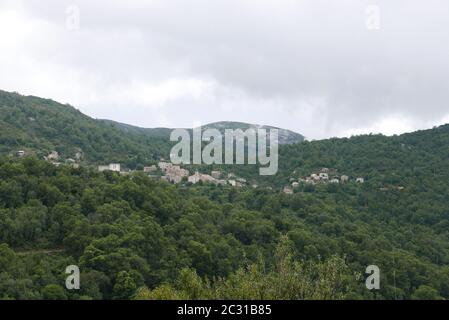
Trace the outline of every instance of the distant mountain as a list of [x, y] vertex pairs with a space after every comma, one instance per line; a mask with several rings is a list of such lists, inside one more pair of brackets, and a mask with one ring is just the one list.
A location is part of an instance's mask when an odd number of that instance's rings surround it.
[[255, 130], [260, 129], [270, 130], [271, 129], [277, 129], [279, 136], [279, 144], [291, 144], [303, 142], [305, 137], [298, 133], [289, 130], [271, 126], [262, 125], [245, 123], [240, 122], [220, 121], [222, 122], [217, 122], [204, 125], [202, 129], [208, 129], [210, 128], [217, 129], [221, 132], [224, 132], [225, 129], [239, 129], [246, 130], [250, 128]]
[[[35, 154], [41, 157], [54, 150], [62, 155], [62, 160], [74, 157], [77, 152], [82, 152], [85, 163], [120, 162], [125, 166], [131, 168], [153, 162], [162, 157], [167, 158], [173, 143], [168, 141], [172, 128], [142, 128], [109, 120], [99, 120], [91, 118], [68, 104], [62, 104], [49, 99], [45, 99], [33, 96], [24, 96], [17, 93], [6, 92], [0, 90], [0, 155], [12, 154], [20, 150]], [[204, 128], [216, 128], [220, 130], [225, 128], [246, 130], [250, 128], [279, 129], [279, 144], [290, 144], [304, 141], [303, 135], [288, 130], [267, 126], [237, 122], [218, 122], [205, 125]]]
[[[231, 129], [233, 130], [240, 129], [244, 131], [248, 129], [263, 129], [267, 130], [274, 129], [278, 129], [279, 139], [279, 144], [292, 144], [302, 142], [305, 140], [304, 136], [293, 131], [272, 126], [245, 123], [241, 122], [223, 121], [207, 124], [202, 126], [202, 130], [211, 129], [217, 129], [224, 134], [224, 129]], [[135, 133], [143, 133], [152, 136], [169, 137], [171, 132], [175, 128], [143, 128], [109, 120], [99, 120], [105, 123], [109, 124], [126, 132]]]

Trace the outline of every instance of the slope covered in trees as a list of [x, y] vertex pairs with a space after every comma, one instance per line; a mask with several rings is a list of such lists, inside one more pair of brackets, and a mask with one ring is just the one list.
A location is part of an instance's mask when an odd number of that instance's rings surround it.
[[[63, 159], [74, 158], [77, 151], [82, 151], [85, 164], [91, 164], [115, 162], [121, 163], [125, 167], [132, 169], [151, 163], [161, 158], [168, 158], [170, 150], [174, 143], [170, 142], [171, 128], [142, 128], [107, 120], [101, 120], [93, 119], [83, 114], [70, 105], [64, 105], [52, 100], [6, 92], [0, 90], [0, 155], [12, 154], [20, 150], [35, 154], [41, 158], [54, 150], [60, 153]], [[219, 122], [207, 125], [203, 128], [232, 129], [241, 128], [239, 129], [255, 128], [260, 126], [234, 122]], [[278, 128], [281, 143], [292, 143], [304, 140], [302, 135], [287, 130]], [[270, 129], [274, 127], [262, 127]]]
[[[355, 298], [377, 299], [449, 298], [449, 205], [447, 181], [441, 180], [434, 184], [424, 179], [402, 191], [382, 192], [369, 184], [345, 184], [330, 190], [328, 186], [319, 186], [315, 189], [288, 195], [263, 188], [237, 188], [209, 185], [185, 186], [156, 181], [139, 173], [123, 176], [111, 172], [99, 173], [83, 168], [55, 167], [43, 161], [29, 157], [21, 160], [1, 160], [0, 168], [0, 297], [17, 299], [38, 298], [102, 299], [121, 298], [155, 299], [160, 298], [306, 298], [346, 299]], [[77, 264], [81, 270], [81, 291], [64, 290], [65, 266]], [[369, 292], [365, 286], [365, 267], [372, 264], [378, 265], [381, 271], [381, 290]]]
[[356, 177], [364, 177], [366, 183], [373, 187], [394, 186], [415, 186], [422, 189], [430, 184], [433, 190], [439, 185], [444, 188], [449, 177], [449, 124], [431, 129], [389, 137], [381, 135], [365, 135], [348, 138], [338, 138], [316, 141], [306, 141], [302, 143], [279, 146], [279, 169], [277, 175], [260, 177], [257, 166], [233, 166], [228, 170], [233, 170], [243, 177], [257, 181], [261, 185], [281, 187], [289, 182], [290, 178], [297, 178], [319, 171], [322, 167], [330, 168], [336, 171], [338, 175], [348, 175], [352, 180]]
[[167, 155], [171, 147], [167, 136], [157, 130], [143, 132], [130, 130], [125, 133], [119, 125], [113, 122], [101, 121], [90, 118], [69, 105], [62, 105], [52, 100], [6, 92], [0, 90], [0, 154], [6, 154], [20, 150], [25, 150], [42, 157], [54, 149], [66, 158], [74, 158], [75, 153], [81, 150], [87, 163], [110, 162], [119, 162], [131, 168], [135, 166]]
[[[257, 166], [240, 165], [226, 166], [200, 166], [196, 168], [207, 172], [214, 168], [233, 173], [259, 185], [259, 188], [236, 188], [203, 184], [193, 185], [173, 185], [152, 179], [139, 172], [124, 176], [109, 172], [100, 173], [83, 166], [77, 169], [66, 166], [57, 167], [39, 159], [52, 149], [70, 157], [78, 148], [83, 150], [86, 163], [117, 161], [131, 168], [167, 155], [171, 146], [166, 136], [168, 129], [142, 129], [106, 121], [97, 121], [83, 115], [73, 108], [53, 101], [0, 92], [0, 154], [6, 155], [0, 159], [0, 298], [13, 299], [124, 299], [197, 298], [372, 299], [449, 299], [449, 125], [398, 136], [371, 135], [300, 143], [280, 146], [279, 171], [275, 176], [260, 177]], [[351, 178], [350, 183], [301, 185], [290, 195], [278, 191], [290, 181], [317, 171], [324, 166]], [[81, 291], [68, 291], [64, 288], [65, 266], [77, 264], [81, 270]], [[381, 290], [371, 292], [365, 288], [365, 268], [372, 264], [379, 266], [381, 273]], [[5, 156], [20, 148], [36, 154], [21, 159]], [[365, 184], [353, 183], [355, 177], [364, 177]]]

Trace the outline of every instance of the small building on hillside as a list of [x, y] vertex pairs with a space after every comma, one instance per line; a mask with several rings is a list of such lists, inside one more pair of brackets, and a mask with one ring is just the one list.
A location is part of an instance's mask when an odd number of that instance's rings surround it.
[[290, 187], [286, 186], [283, 188], [283, 192], [286, 194], [293, 194], [293, 191]]
[[120, 172], [121, 170], [121, 165], [117, 163], [112, 163], [108, 165], [102, 165], [98, 166], [98, 171], [103, 172], [103, 171], [107, 171]]
[[77, 161], [81, 161], [83, 157], [83, 153], [81, 149], [78, 148], [75, 154], [75, 158]]
[[305, 179], [305, 183], [308, 184], [315, 184], [315, 180], [310, 177], [308, 177]]
[[17, 150], [16, 156], [19, 157], [24, 157], [25, 155], [25, 151], [21, 150], [19, 150], [18, 152]]
[[188, 182], [194, 184], [198, 183], [200, 180], [200, 174], [198, 172], [194, 172], [196, 173], [188, 177]]
[[165, 172], [165, 176], [167, 177], [168, 181], [175, 183], [180, 183], [183, 179], [184, 177], [188, 177], [189, 175], [189, 171], [185, 169], [184, 169], [177, 165], [171, 165], [170, 163], [170, 166], [166, 167]]
[[236, 180], [242, 184], [246, 184], [247, 182], [247, 180], [243, 178], [237, 178]]
[[359, 177], [356, 179], [356, 183], [362, 183], [363, 185], [364, 182], [364, 178], [363, 177]]
[[153, 166], [147, 166], [143, 168], [143, 171], [146, 173], [151, 173], [157, 170], [157, 169], [156, 165], [151, 165]]
[[346, 175], [342, 175], [340, 178], [340, 180], [342, 183], [347, 182], [349, 181], [349, 177]]
[[172, 166], [172, 163], [166, 162], [159, 162], [158, 164], [159, 168], [163, 171], [167, 170], [168, 168]]
[[52, 151], [52, 152], [43, 158], [46, 160], [57, 160], [59, 159], [59, 155], [57, 151]]
[[117, 163], [113, 163], [109, 164], [109, 169], [110, 171], [119, 172], [121, 171], [121, 165]]
[[216, 183], [216, 179], [211, 176], [207, 174], [200, 174], [200, 181], [212, 183]]
[[323, 172], [319, 173], [319, 176], [320, 180], [328, 180], [329, 178], [328, 174]]
[[188, 182], [194, 184], [198, 183], [200, 181], [207, 183], [213, 183], [217, 184], [217, 180], [211, 176], [207, 174], [202, 174], [198, 172], [194, 172], [196, 173], [188, 177]]
[[211, 176], [216, 179], [219, 179], [221, 176], [221, 172], [219, 171], [211, 171]]

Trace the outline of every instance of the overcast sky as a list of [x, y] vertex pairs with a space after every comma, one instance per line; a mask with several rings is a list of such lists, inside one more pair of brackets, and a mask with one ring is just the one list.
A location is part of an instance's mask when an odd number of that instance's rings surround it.
[[406, 132], [449, 122], [449, 0], [419, 0], [295, 0], [203, 0], [132, 0], [122, 1], [0, 0], [0, 89], [49, 98], [73, 105], [89, 116], [109, 119], [145, 127], [190, 127], [196, 124], [224, 120], [232, 120], [278, 126], [296, 131], [311, 139], [375, 132], [390, 134]]

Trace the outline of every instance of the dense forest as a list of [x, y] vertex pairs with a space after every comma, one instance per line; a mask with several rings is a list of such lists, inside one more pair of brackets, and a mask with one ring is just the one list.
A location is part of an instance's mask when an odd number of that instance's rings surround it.
[[[434, 186], [410, 185], [403, 191], [382, 192], [368, 185], [346, 184], [330, 189], [328, 185], [290, 195], [262, 188], [235, 188], [211, 185], [182, 186], [154, 180], [140, 173], [124, 176], [110, 172], [99, 173], [85, 168], [57, 167], [32, 157], [19, 160], [4, 159], [0, 163], [0, 296], [6, 299], [126, 299], [195, 298], [376, 299], [449, 298], [449, 226], [447, 182], [437, 181]], [[65, 267], [71, 264], [79, 265], [81, 272], [81, 290], [68, 291], [64, 287]], [[368, 291], [365, 287], [365, 267], [371, 264], [378, 265], [381, 270], [381, 290]]]
[[[449, 299], [449, 125], [392, 137], [373, 135], [280, 145], [279, 171], [275, 176], [259, 177], [257, 165], [201, 166], [188, 169], [209, 172], [213, 169], [234, 173], [259, 186], [238, 188], [208, 184], [169, 184], [136, 171], [126, 175], [110, 172], [97, 172], [91, 164], [117, 162], [128, 168], [136, 168], [167, 156], [171, 146], [167, 138], [167, 129], [143, 129], [89, 118], [73, 108], [48, 100], [0, 92], [0, 299], [373, 299]], [[290, 194], [281, 193], [283, 186], [324, 167], [351, 178], [348, 183], [311, 185], [302, 184]], [[41, 158], [54, 149], [69, 158], [80, 148], [84, 156], [78, 168], [63, 163], [58, 167]], [[64, 287], [66, 266], [76, 264], [81, 269], [81, 290], [68, 290]], [[378, 265], [381, 273], [381, 290], [368, 290], [365, 286], [365, 270], [368, 265]], [[17, 150], [26, 150], [26, 157], [16, 157]], [[355, 184], [354, 177], [364, 177], [365, 183]]]

